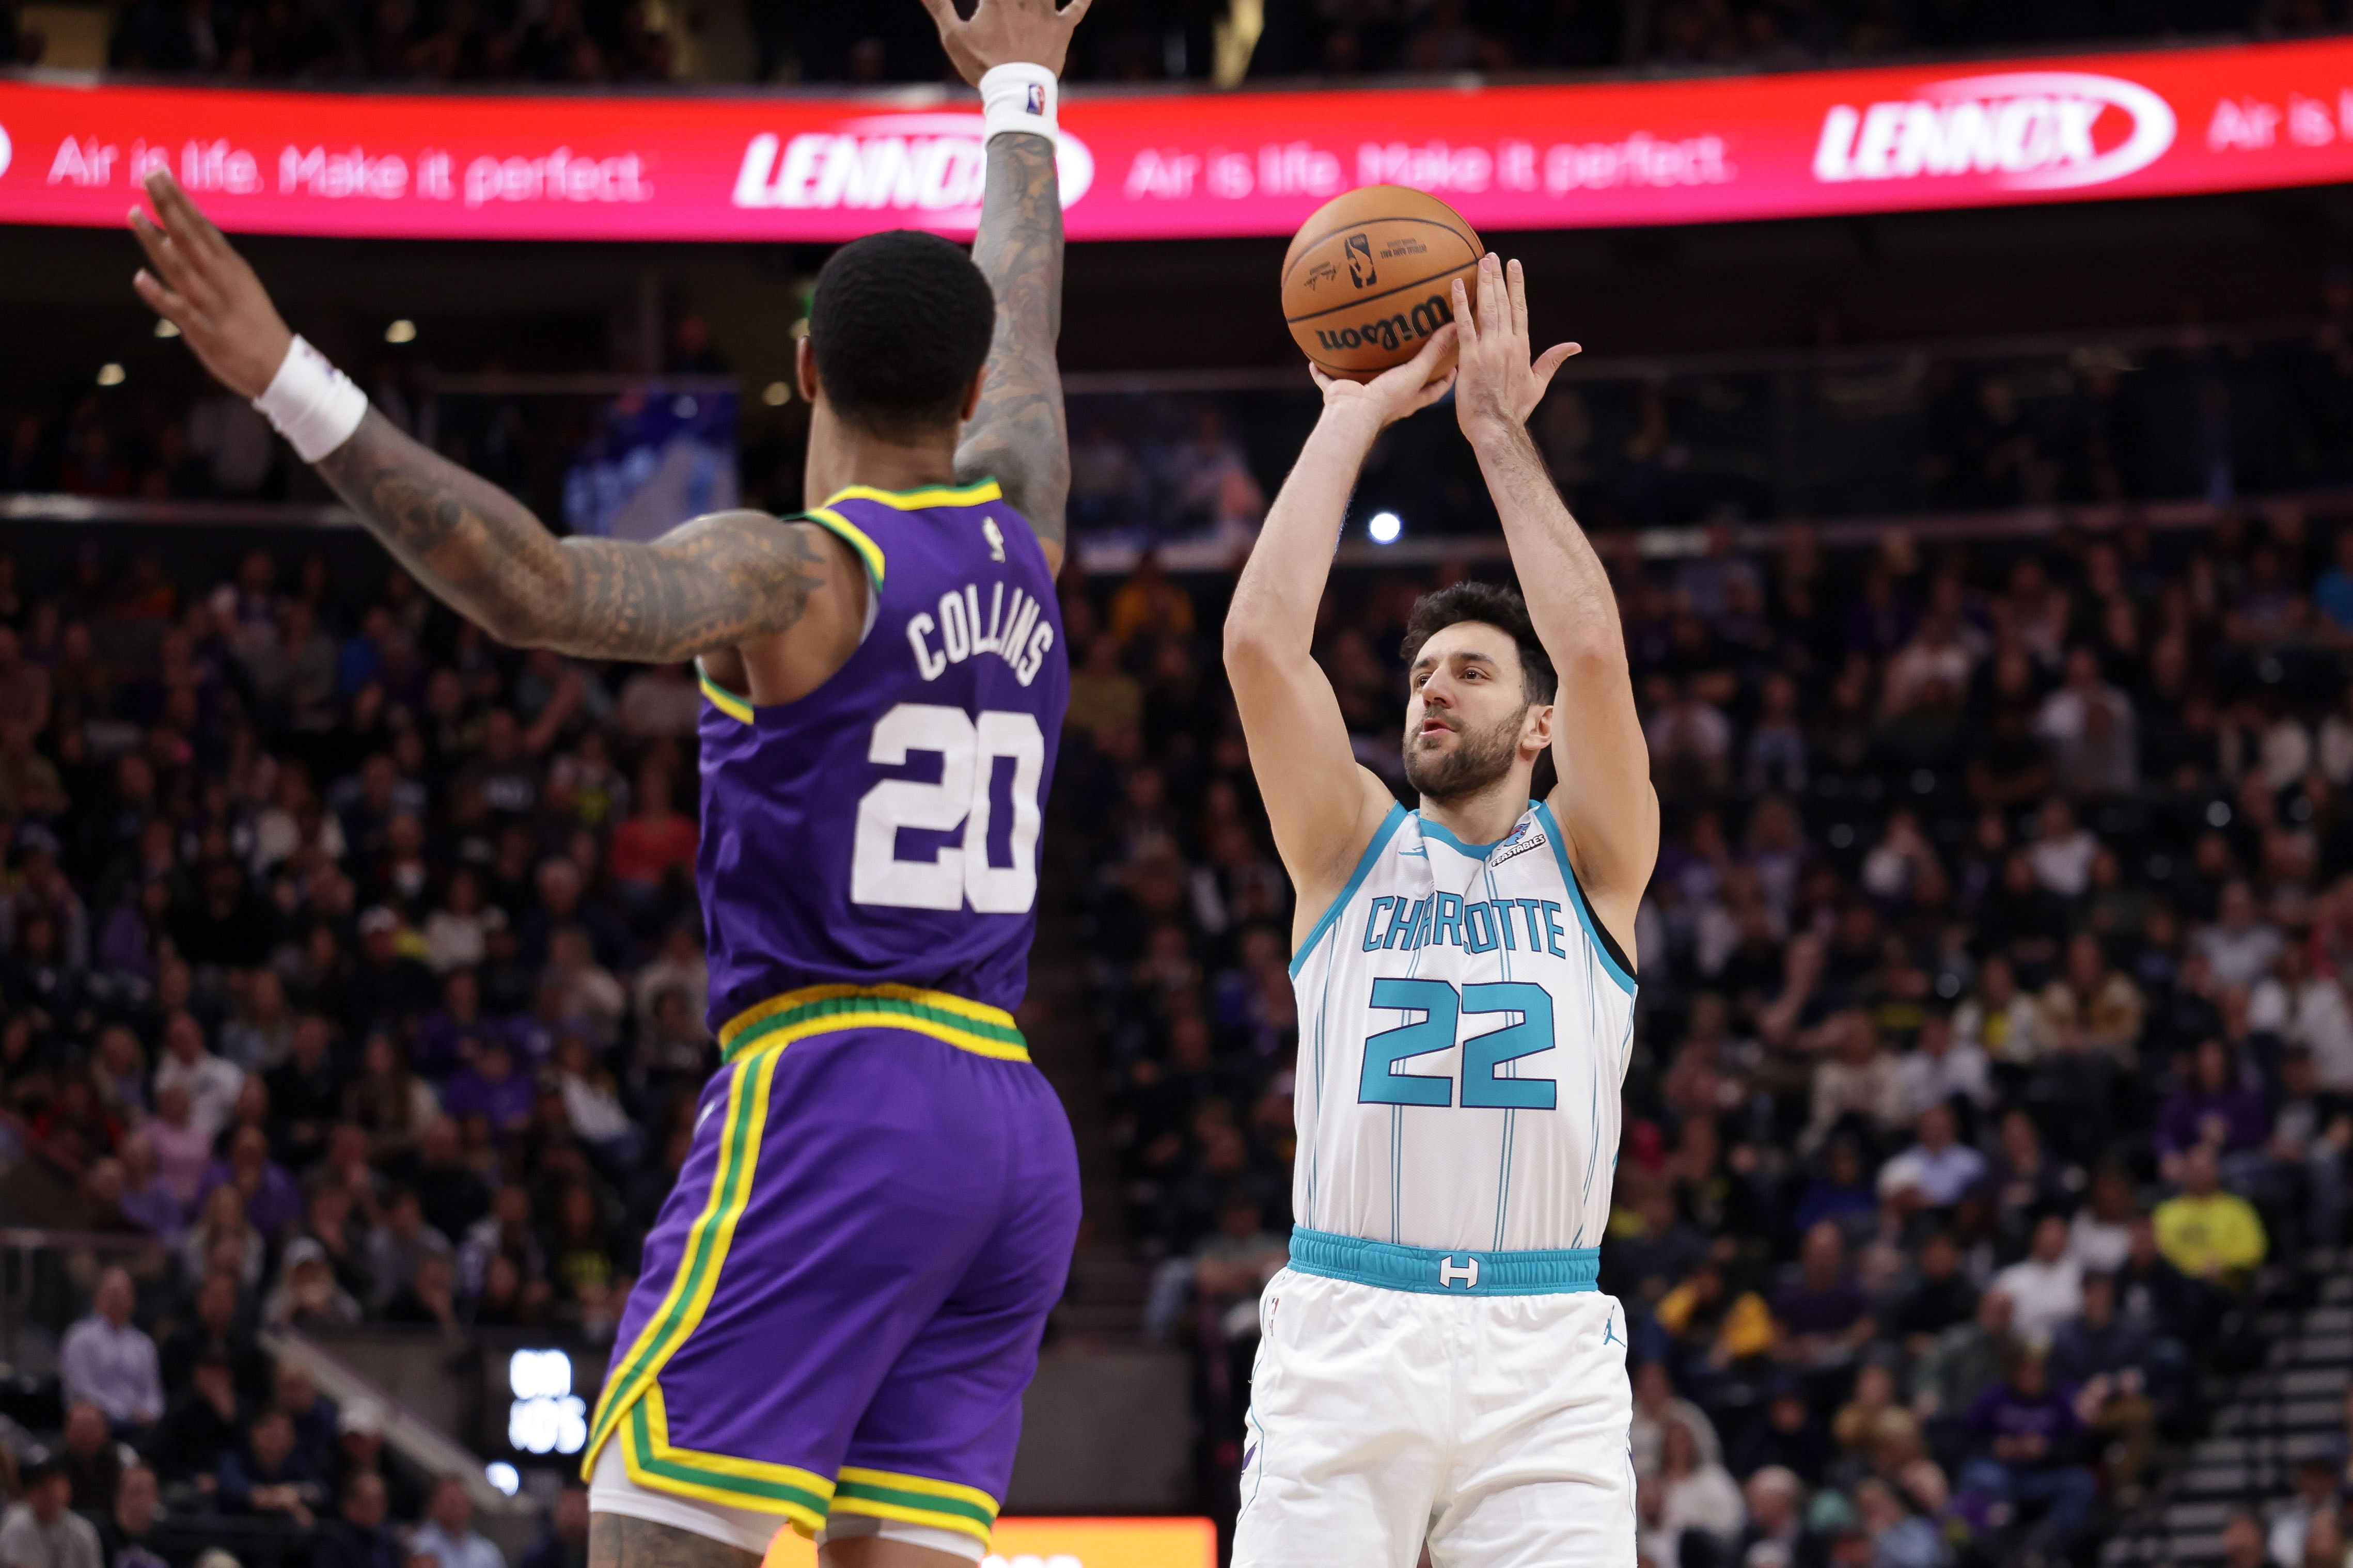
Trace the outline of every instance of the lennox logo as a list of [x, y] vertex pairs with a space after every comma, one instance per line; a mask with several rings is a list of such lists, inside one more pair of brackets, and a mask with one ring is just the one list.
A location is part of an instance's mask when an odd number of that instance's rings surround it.
[[[983, 118], [978, 114], [873, 115], [844, 121], [832, 131], [799, 133], [786, 142], [771, 132], [754, 135], [745, 149], [732, 199], [735, 207], [875, 210], [917, 213], [939, 221], [976, 220], [987, 175]], [[1093, 178], [1093, 159], [1083, 143], [1066, 131], [1060, 133], [1057, 165], [1061, 203], [1067, 208], [1082, 198]]]
[[[2150, 165], [2171, 146], [2177, 131], [2176, 114], [2164, 97], [2135, 82], [2100, 75], [2067, 72], [2018, 72], [1957, 79], [1921, 87], [1910, 100], [1831, 107], [1825, 115], [1812, 166], [1819, 181], [1910, 179], [1920, 175], [1993, 174], [2001, 189], [2063, 190], [2114, 181]], [[2112, 110], [2124, 118], [2129, 129], [2103, 151], [2094, 132]]]

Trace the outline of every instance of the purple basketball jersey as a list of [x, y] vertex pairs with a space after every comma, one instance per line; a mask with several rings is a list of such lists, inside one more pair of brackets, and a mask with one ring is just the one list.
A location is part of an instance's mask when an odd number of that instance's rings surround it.
[[782, 707], [758, 708], [707, 681], [702, 731], [703, 830], [696, 874], [707, 927], [711, 1028], [785, 993], [818, 984], [906, 984], [1010, 1010], [1021, 1001], [1035, 918], [1039, 828], [1069, 693], [1069, 668], [1051, 574], [1035, 534], [993, 483], [894, 493], [854, 486], [806, 514], [852, 546], [870, 575], [869, 624], [849, 663], [809, 696]]

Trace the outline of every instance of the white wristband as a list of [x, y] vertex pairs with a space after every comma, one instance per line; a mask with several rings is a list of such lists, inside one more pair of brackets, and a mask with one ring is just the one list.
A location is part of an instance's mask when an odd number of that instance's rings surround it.
[[984, 142], [1000, 133], [1018, 132], [1042, 135], [1050, 141], [1057, 140], [1057, 80], [1054, 73], [1042, 65], [1026, 62], [1001, 64], [985, 73], [979, 84], [984, 108]]
[[367, 395], [301, 336], [295, 336], [269, 386], [252, 404], [292, 446], [304, 463], [314, 463], [343, 444], [360, 426], [369, 407]]

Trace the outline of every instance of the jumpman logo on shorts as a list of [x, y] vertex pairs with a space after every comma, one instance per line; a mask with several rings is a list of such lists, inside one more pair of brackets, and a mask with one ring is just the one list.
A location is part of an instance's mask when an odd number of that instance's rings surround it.
[[1605, 1323], [1604, 1345], [1613, 1342], [1623, 1344], [1627, 1342], [1615, 1334], [1615, 1315], [1613, 1310]]

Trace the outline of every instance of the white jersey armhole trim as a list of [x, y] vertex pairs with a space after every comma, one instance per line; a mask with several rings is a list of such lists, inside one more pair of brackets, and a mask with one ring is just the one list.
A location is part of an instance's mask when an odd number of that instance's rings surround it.
[[1578, 919], [1602, 970], [1630, 997], [1637, 993], [1637, 979], [1620, 965], [1602, 939], [1588, 908], [1583, 890], [1569, 861], [1564, 834], [1548, 803], [1538, 803], [1536, 809], [1550, 839], [1562, 880], [1566, 886]]
[[1318, 944], [1358, 890], [1408, 814], [1401, 805], [1393, 803], [1376, 830], [1346, 884], [1332, 901], [1290, 962], [1290, 977], [1295, 980]]

